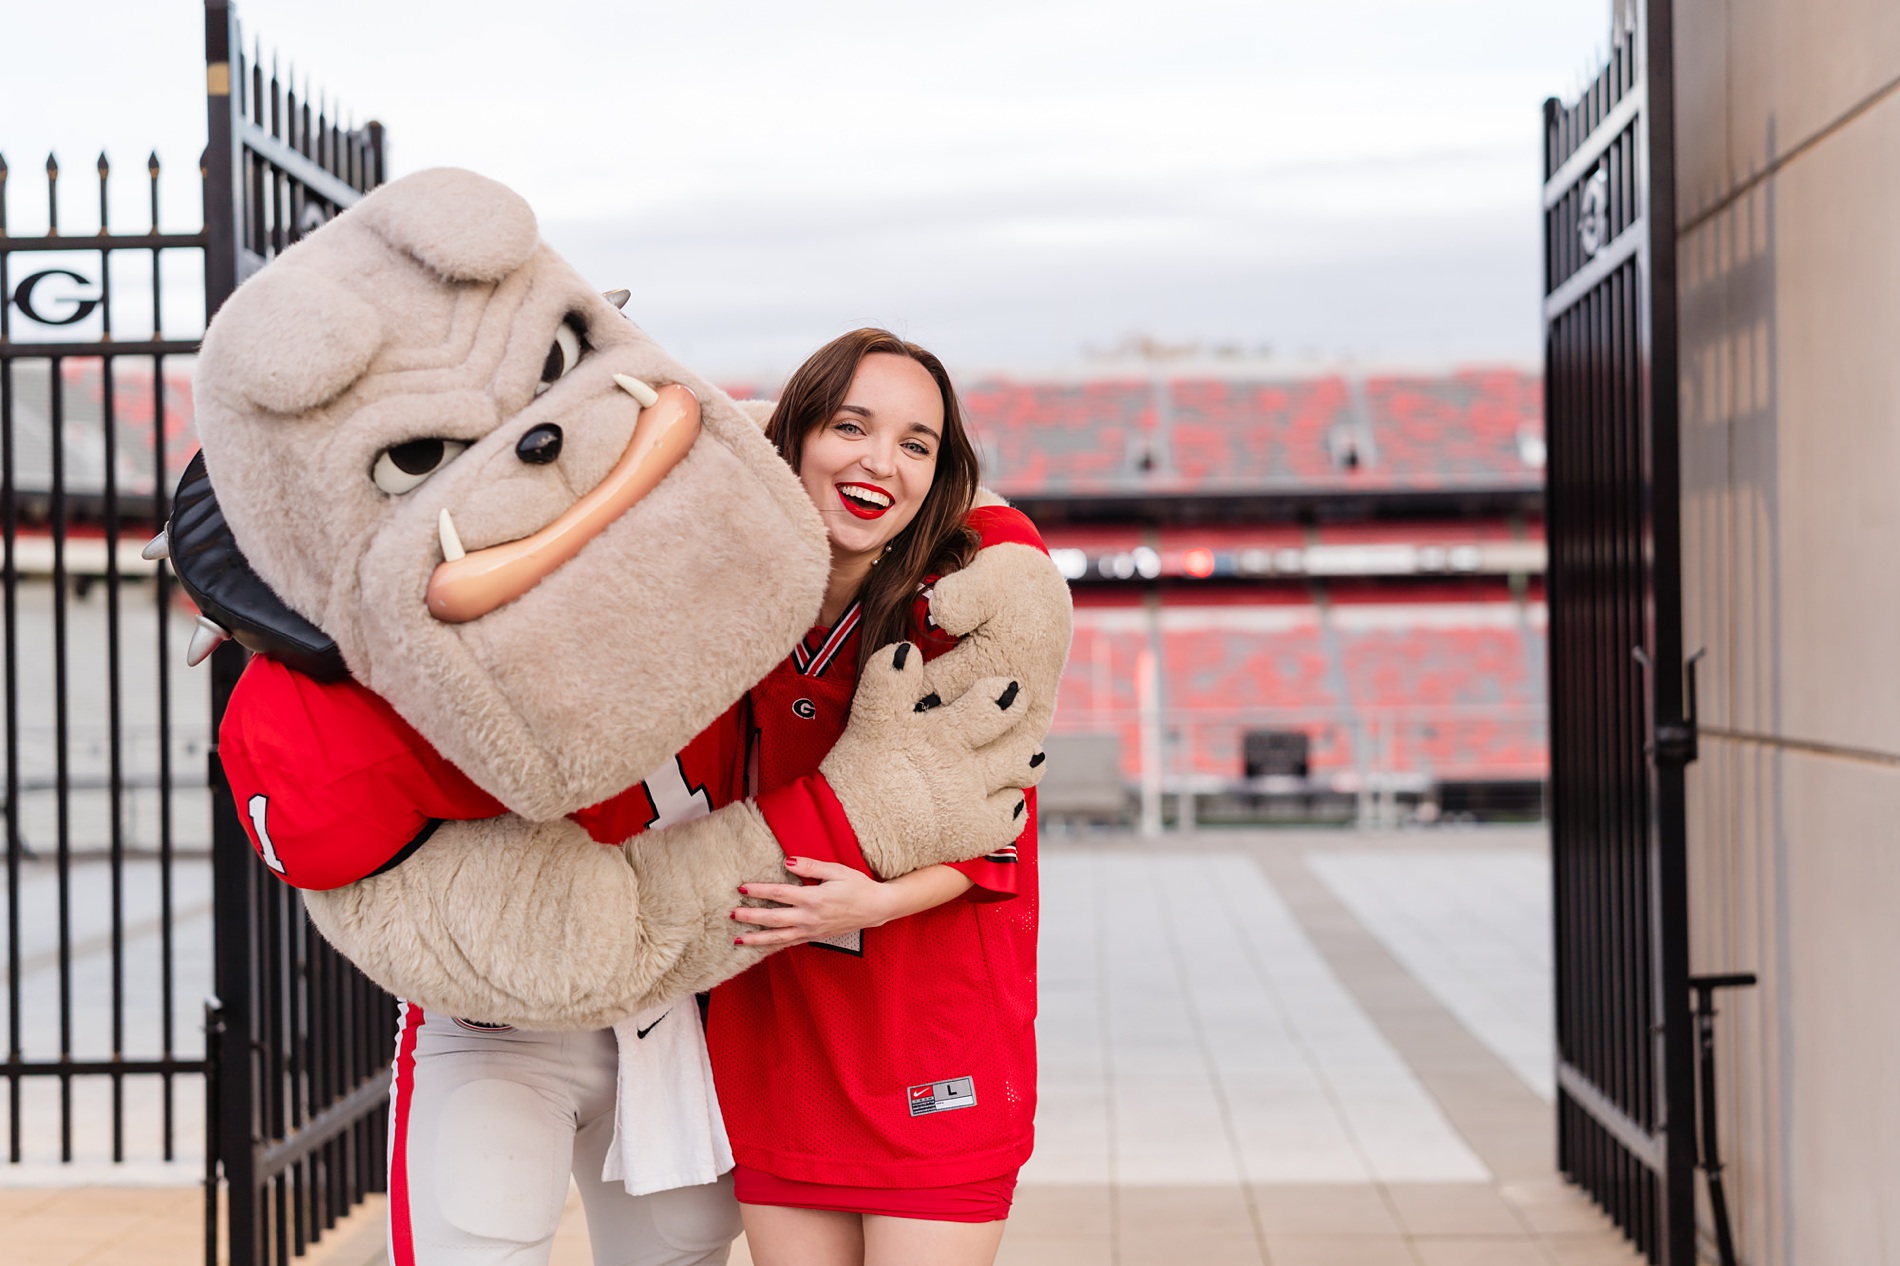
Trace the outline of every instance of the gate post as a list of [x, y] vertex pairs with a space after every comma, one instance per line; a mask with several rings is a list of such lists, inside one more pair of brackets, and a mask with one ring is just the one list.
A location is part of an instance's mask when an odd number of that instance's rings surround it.
[[[216, 1044], [206, 1096], [215, 1104], [216, 1150], [225, 1192], [229, 1266], [254, 1266], [260, 1259], [255, 1158], [255, 1068], [251, 1046], [255, 981], [249, 844], [240, 825], [218, 750], [218, 725], [243, 666], [244, 654], [234, 643], [225, 643], [211, 656], [211, 739], [207, 758], [212, 807], [214, 989], [220, 1001], [217, 1032], [207, 1034], [207, 1045]], [[237, 287], [243, 192], [239, 181], [243, 166], [234, 123], [233, 65], [240, 38], [230, 0], [204, 0], [208, 142], [203, 163], [205, 224], [205, 318], [207, 323]], [[216, 1185], [207, 1192], [207, 1227], [215, 1227]], [[207, 1261], [216, 1261], [216, 1237], [207, 1243]]]
[[1680, 731], [1685, 724], [1682, 631], [1680, 428], [1676, 189], [1674, 113], [1673, 0], [1646, 0], [1644, 19], [1645, 109], [1644, 182], [1649, 283], [1646, 382], [1651, 430], [1645, 491], [1654, 500], [1648, 508], [1653, 566], [1651, 613], [1656, 669], [1650, 676], [1654, 692], [1648, 749], [1655, 815], [1652, 834], [1656, 1025], [1661, 1075], [1659, 1128], [1664, 1138], [1663, 1260], [1669, 1266], [1695, 1266], [1697, 1260], [1694, 1179], [1697, 1152], [1693, 1016], [1690, 991], [1685, 756], [1659, 740], [1669, 725]]
[[[298, 894], [265, 873], [255, 859], [221, 763], [216, 731], [248, 657], [230, 640], [211, 655], [211, 753], [215, 1016], [208, 1090], [214, 1126], [206, 1146], [217, 1158], [207, 1177], [207, 1226], [215, 1228], [220, 1175], [225, 1189], [228, 1266], [282, 1266], [385, 1180], [381, 1103], [387, 1098], [387, 1059], [395, 1027], [392, 1001], [339, 957], [307, 923]], [[246, 53], [233, 0], [204, 0], [208, 143], [202, 165], [206, 230], [204, 257], [206, 323], [244, 280], [384, 180], [385, 133], [376, 122], [351, 132]], [[207, 1243], [207, 1262], [218, 1260], [215, 1229]]]

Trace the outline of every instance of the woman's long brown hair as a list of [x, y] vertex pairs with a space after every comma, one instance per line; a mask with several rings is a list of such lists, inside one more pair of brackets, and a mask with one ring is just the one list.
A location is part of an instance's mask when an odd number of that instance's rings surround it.
[[914, 637], [910, 619], [913, 599], [927, 576], [946, 574], [967, 565], [978, 547], [977, 534], [965, 524], [979, 481], [978, 457], [964, 426], [958, 399], [944, 366], [932, 353], [881, 328], [863, 328], [846, 333], [818, 350], [791, 376], [767, 425], [766, 434], [795, 473], [799, 470], [806, 436], [832, 421], [844, 401], [859, 365], [866, 356], [881, 353], [906, 357], [922, 366], [936, 382], [942, 398], [944, 423], [932, 485], [915, 518], [889, 545], [860, 588], [860, 667], [877, 648]]

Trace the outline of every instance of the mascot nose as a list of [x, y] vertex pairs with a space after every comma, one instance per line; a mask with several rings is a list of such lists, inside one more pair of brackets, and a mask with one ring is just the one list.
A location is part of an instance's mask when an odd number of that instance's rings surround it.
[[516, 452], [519, 459], [528, 464], [549, 464], [558, 459], [562, 448], [563, 436], [561, 428], [553, 424], [540, 424], [525, 433], [516, 444]]

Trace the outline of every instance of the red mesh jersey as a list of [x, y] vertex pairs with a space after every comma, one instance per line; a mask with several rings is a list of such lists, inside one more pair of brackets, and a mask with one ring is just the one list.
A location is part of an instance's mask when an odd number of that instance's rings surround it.
[[[273, 872], [295, 887], [320, 890], [343, 886], [398, 863], [446, 820], [473, 820], [501, 815], [506, 808], [441, 756], [378, 695], [353, 680], [321, 684], [264, 656], [253, 656], [234, 691], [220, 728], [220, 755], [253, 847]], [[599, 842], [616, 844], [652, 826], [688, 820], [732, 801], [738, 789], [743, 733], [737, 704], [641, 784], [570, 816]]]
[[[801, 946], [779, 953], [714, 991], [708, 1038], [722, 1107], [736, 1159], [744, 1165], [798, 1181], [882, 1187], [939, 1187], [996, 1176], [1017, 1169], [1032, 1150], [1034, 1117], [1037, 901], [1034, 794], [1016, 847], [960, 866], [977, 887], [943, 906], [829, 943]], [[830, 630], [817, 630], [751, 694], [754, 794], [771, 792], [811, 772], [843, 731], [856, 678], [855, 611]], [[1005, 540], [1041, 544], [1028, 520], [1014, 510], [985, 508], [971, 517], [986, 545]], [[919, 638], [927, 656], [948, 646], [947, 639], [925, 633]]]
[[492, 817], [505, 808], [434, 751], [381, 697], [353, 681], [322, 684], [262, 656], [253, 656], [234, 690], [220, 727], [219, 753], [238, 811], [256, 851], [273, 872], [295, 887], [322, 890], [350, 884], [394, 863], [424, 840], [441, 820]]

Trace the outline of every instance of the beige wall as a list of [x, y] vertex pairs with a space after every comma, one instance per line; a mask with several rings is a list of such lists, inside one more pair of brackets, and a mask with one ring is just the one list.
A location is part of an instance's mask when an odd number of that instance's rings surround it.
[[1688, 771], [1693, 971], [1758, 970], [1762, 988], [1726, 996], [1719, 1040], [1723, 1136], [1742, 1258], [1753, 1266], [1900, 1265], [1900, 665], [1900, 0], [1677, 0], [1675, 9], [1682, 358], [1685, 645], [1705, 646], [1703, 759]]

